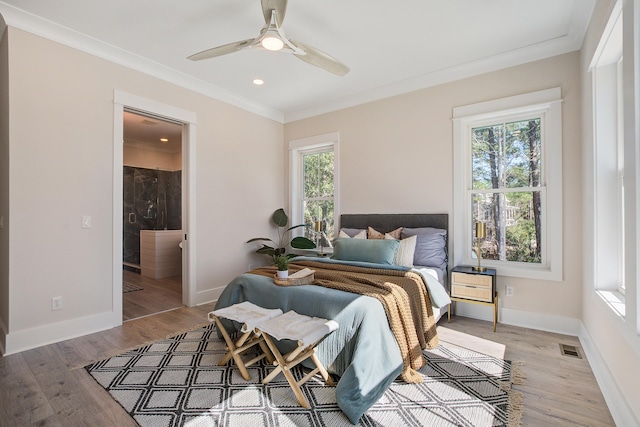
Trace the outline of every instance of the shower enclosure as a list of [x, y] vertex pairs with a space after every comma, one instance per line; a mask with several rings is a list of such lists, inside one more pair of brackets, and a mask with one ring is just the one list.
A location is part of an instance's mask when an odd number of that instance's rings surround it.
[[181, 213], [181, 171], [165, 171], [128, 166], [124, 166], [123, 175], [123, 264], [129, 267], [140, 268], [140, 230], [180, 230], [182, 226]]

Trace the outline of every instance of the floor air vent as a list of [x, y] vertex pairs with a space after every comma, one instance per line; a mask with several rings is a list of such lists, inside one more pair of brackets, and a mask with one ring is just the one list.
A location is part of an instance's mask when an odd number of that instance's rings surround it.
[[562, 355], [567, 356], [573, 357], [581, 359], [582, 358], [579, 351], [577, 347], [575, 346], [564, 344], [560, 344], [560, 348], [561, 352]]

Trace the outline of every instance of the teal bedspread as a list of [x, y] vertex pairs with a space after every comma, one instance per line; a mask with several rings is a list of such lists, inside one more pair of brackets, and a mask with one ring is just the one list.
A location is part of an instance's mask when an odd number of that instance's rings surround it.
[[[247, 301], [269, 309], [280, 308], [285, 312], [291, 310], [302, 314], [335, 320], [339, 325], [339, 329], [335, 331], [317, 346], [317, 355], [329, 372], [340, 377], [336, 390], [336, 397], [339, 406], [353, 424], [357, 423], [360, 418], [382, 395], [391, 383], [401, 373], [403, 362], [398, 345], [389, 327], [383, 306], [374, 298], [322, 287], [310, 285], [284, 287], [276, 285], [270, 277], [246, 273], [236, 277], [225, 289], [216, 304], [216, 309]], [[291, 350], [296, 344], [284, 342], [279, 343], [282, 352]], [[239, 325], [226, 322], [224, 326], [234, 330]]]

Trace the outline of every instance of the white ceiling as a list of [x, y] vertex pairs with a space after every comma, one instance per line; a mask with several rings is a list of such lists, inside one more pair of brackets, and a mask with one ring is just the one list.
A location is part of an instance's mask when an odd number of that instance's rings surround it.
[[[187, 56], [215, 46], [256, 37], [264, 23], [259, 0], [107, 0], [0, 0], [0, 12], [8, 25], [35, 33], [177, 83], [266, 116], [285, 122], [461, 78], [580, 49], [595, 0], [398, 0], [393, 2], [378, 0], [289, 0], [283, 27], [287, 36], [326, 52], [351, 68], [350, 74], [340, 77], [310, 65], [288, 53], [246, 50], [198, 62], [187, 60]], [[251, 82], [256, 76], [266, 81], [262, 87]]]
[[[180, 153], [182, 148], [181, 144], [182, 138], [182, 125], [157, 118], [143, 115], [127, 111], [123, 112], [123, 136], [124, 144], [126, 145], [170, 153]], [[165, 139], [168, 141], [161, 141]]]

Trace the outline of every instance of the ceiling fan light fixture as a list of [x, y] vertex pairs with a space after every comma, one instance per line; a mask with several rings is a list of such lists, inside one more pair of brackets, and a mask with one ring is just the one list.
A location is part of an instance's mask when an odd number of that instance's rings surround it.
[[276, 32], [271, 32], [270, 30], [260, 42], [263, 47], [268, 50], [273, 51], [279, 51], [284, 47], [284, 43]]
[[337, 75], [344, 76], [349, 72], [349, 68], [338, 60], [319, 50], [294, 40], [287, 38], [282, 27], [283, 20], [286, 10], [288, 0], [260, 0], [265, 23], [257, 37], [226, 44], [205, 50], [188, 57], [193, 62], [216, 57], [251, 48], [262, 49], [270, 51], [283, 51], [294, 54], [298, 59]]

